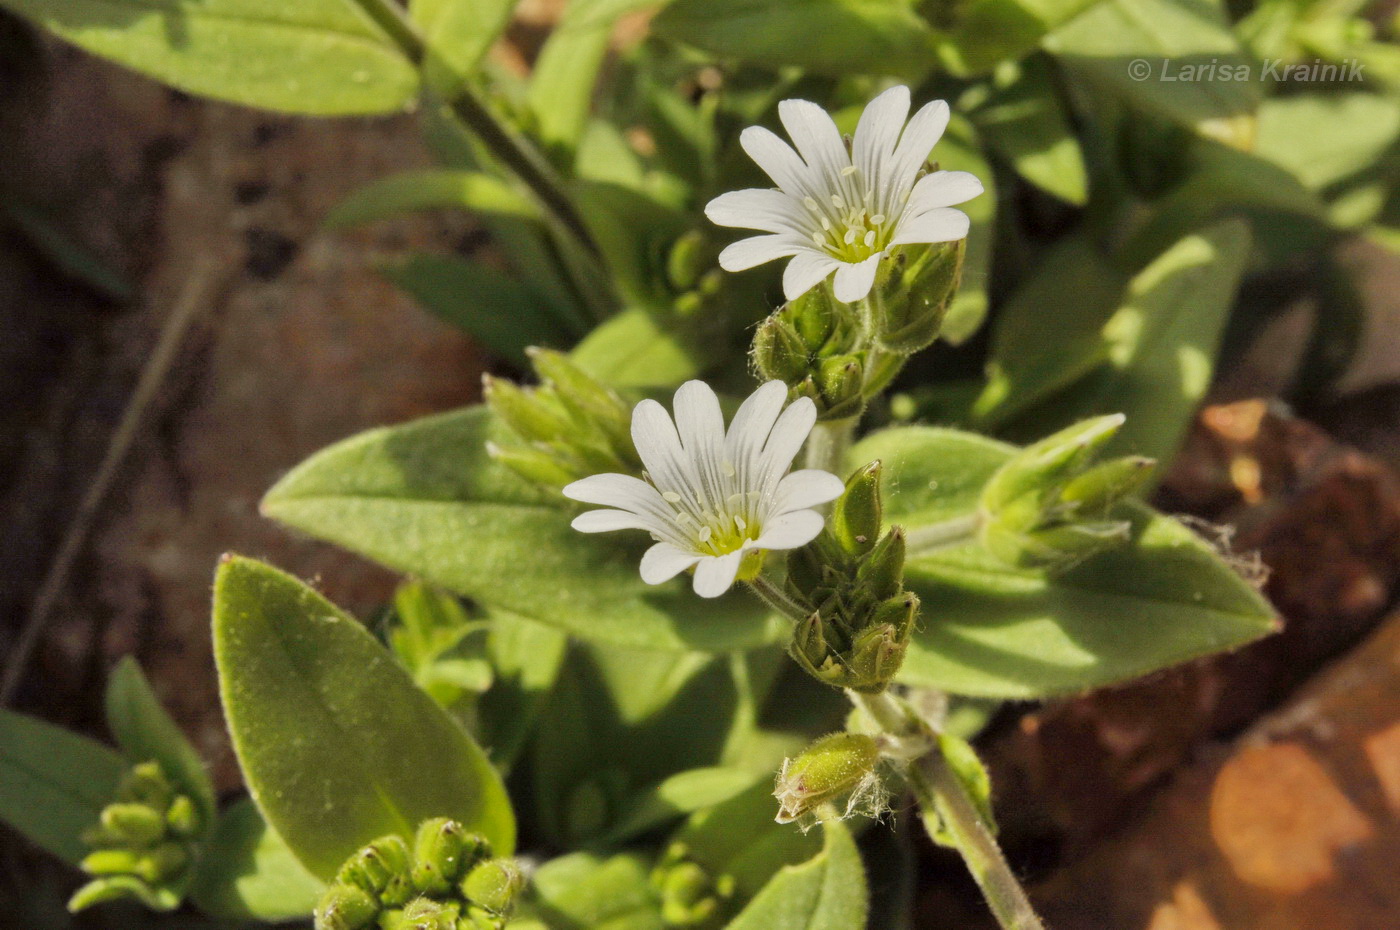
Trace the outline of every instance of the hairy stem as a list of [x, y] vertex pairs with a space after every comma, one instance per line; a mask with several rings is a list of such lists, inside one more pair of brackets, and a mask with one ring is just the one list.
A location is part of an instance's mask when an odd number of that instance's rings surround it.
[[848, 691], [849, 698], [893, 738], [906, 743], [922, 739], [927, 740], [928, 750], [907, 763], [906, 778], [921, 810], [921, 817], [931, 837], [940, 832], [950, 837], [980, 888], [989, 908], [1003, 930], [1046, 930], [964, 786], [948, 766], [928, 726], [905, 705], [886, 693], [871, 695]]
[[807, 441], [804, 463], [805, 468], [821, 469], [842, 476], [844, 475], [843, 461], [851, 443], [856, 423], [855, 417], [844, 420], [817, 423]]
[[907, 553], [911, 557], [936, 551], [961, 544], [975, 537], [981, 526], [983, 518], [979, 511], [959, 517], [907, 530], [906, 539]]

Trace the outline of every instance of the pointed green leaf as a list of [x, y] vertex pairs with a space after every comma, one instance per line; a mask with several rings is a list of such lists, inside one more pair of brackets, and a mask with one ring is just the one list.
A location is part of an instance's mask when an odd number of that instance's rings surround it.
[[120, 754], [96, 742], [40, 720], [0, 709], [0, 818], [50, 853], [75, 865], [89, 852], [80, 835], [97, 823], [102, 808], [115, 798], [118, 785], [128, 766]]
[[487, 440], [507, 443], [513, 440], [483, 407], [474, 407], [356, 436], [320, 452], [288, 475], [263, 499], [262, 511], [270, 517], [360, 553], [397, 570], [419, 576], [494, 609], [500, 609], [589, 638], [650, 649], [720, 649], [758, 646], [782, 636], [783, 626], [743, 590], [712, 600], [695, 598], [685, 577], [657, 587], [641, 582], [637, 564], [646, 541], [637, 534], [585, 536], [568, 525], [577, 510], [558, 495], [545, 492], [495, 464], [486, 453]]
[[[1059, 575], [1007, 567], [974, 543], [909, 557], [905, 583], [921, 597], [925, 611], [900, 677], [907, 682], [973, 696], [1030, 699], [1077, 692], [1119, 682], [1206, 654], [1237, 648], [1276, 629], [1275, 612], [1256, 590], [1217, 555], [1211, 545], [1179, 523], [1140, 504], [1126, 504], [1116, 515], [1132, 523], [1132, 541]], [[857, 444], [849, 461], [883, 460], [885, 467], [887, 521], [912, 529], [974, 514], [982, 487], [1013, 448], [975, 434], [921, 427], [885, 430]]]
[[824, 847], [818, 855], [803, 864], [783, 868], [740, 914], [728, 924], [726, 930], [861, 930], [865, 927], [868, 910], [866, 877], [859, 853], [848, 829], [841, 822], [828, 822], [823, 825]]
[[268, 825], [251, 800], [243, 799], [231, 806], [221, 817], [207, 847], [202, 852], [190, 890], [190, 898], [205, 912], [216, 917], [277, 922], [302, 918], [310, 915], [325, 888], [325, 883], [310, 874], [276, 833]]
[[252, 796], [273, 828], [312, 874], [327, 879], [352, 852], [381, 835], [397, 834], [411, 839], [419, 821], [447, 815], [486, 836], [500, 854], [509, 854], [514, 844], [514, 818], [502, 783], [483, 753], [457, 723], [415, 686], [408, 674], [362, 626], [295, 578], [254, 560], [229, 556], [221, 565], [215, 581], [214, 637], [222, 700], [232, 740]]
[[414, 99], [418, 83], [416, 71], [404, 54], [355, 0], [195, 0], [0, 0], [4, 7], [93, 54], [105, 57], [190, 93], [268, 109], [317, 115], [386, 113], [403, 108]]
[[217, 814], [214, 788], [201, 758], [159, 702], [136, 661], [129, 655], [120, 660], [109, 678], [105, 699], [107, 722], [113, 736], [132, 764], [155, 760], [181, 793], [187, 794], [198, 805], [202, 829], [206, 830], [213, 824]]
[[572, 352], [572, 358], [585, 372], [616, 388], [647, 388], [674, 387], [697, 375], [701, 367], [693, 350], [686, 346], [677, 335], [664, 329], [653, 315], [639, 308], [624, 311], [594, 329]]

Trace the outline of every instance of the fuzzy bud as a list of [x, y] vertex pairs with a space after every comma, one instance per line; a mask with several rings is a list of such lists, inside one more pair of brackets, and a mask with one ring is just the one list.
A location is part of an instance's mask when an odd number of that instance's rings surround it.
[[785, 762], [777, 779], [774, 795], [779, 802], [778, 823], [789, 823], [811, 813], [819, 806], [858, 792], [873, 778], [879, 755], [878, 743], [869, 735], [840, 732], [823, 737], [811, 744], [796, 757]]

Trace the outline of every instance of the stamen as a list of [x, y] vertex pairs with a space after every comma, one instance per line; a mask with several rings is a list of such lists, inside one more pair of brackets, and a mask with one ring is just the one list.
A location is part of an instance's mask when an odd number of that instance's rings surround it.
[[709, 541], [713, 535], [712, 530], [709, 526], [704, 526], [699, 531], [697, 535], [700, 542], [704, 543]]
[[823, 230], [830, 231], [831, 227], [831, 224], [828, 218], [823, 215], [820, 219], [820, 223]]
[[834, 205], [839, 209], [843, 209], [847, 206], [840, 194], [832, 194], [831, 199]]
[[740, 509], [745, 505], [747, 494], [744, 492], [736, 492], [728, 497], [726, 504], [731, 511]]
[[857, 167], [852, 164], [841, 169], [842, 176], [848, 177], [857, 171]]
[[671, 503], [679, 503], [682, 499], [682, 495], [674, 491], [664, 491], [661, 495], [665, 500]]
[[872, 247], [875, 241], [876, 235], [875, 230], [869, 230], [862, 239], [864, 245], [867, 247]]
[[721, 464], [721, 471], [728, 477], [734, 477], [737, 473], [735, 467], [732, 462], [725, 460]]
[[813, 232], [811, 237], [813, 241], [816, 245], [820, 246], [824, 244], [824, 240], [820, 233]]
[[679, 525], [684, 525], [692, 521], [693, 519], [690, 514], [683, 511], [675, 513], [674, 518]]
[[848, 245], [854, 243], [856, 236], [856, 231], [853, 229], [848, 229], [843, 238], [844, 243]]
[[886, 218], [885, 214], [876, 214], [869, 218], [873, 225], [880, 225], [885, 222]]
[[809, 210], [816, 211], [819, 209], [819, 204], [813, 197], [808, 196], [804, 198], [804, 203]]
[[747, 523], [740, 515], [735, 515], [733, 519], [735, 524], [739, 531], [744, 532], [747, 528]]

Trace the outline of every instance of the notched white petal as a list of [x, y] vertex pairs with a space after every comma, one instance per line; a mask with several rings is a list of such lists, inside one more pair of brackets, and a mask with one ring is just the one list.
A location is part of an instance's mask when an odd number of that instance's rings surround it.
[[702, 557], [691, 552], [683, 551], [670, 543], [662, 542], [654, 545], [645, 552], [640, 562], [640, 574], [643, 581], [648, 584], [653, 585], [664, 583], [697, 563]]
[[874, 282], [883, 252], [878, 252], [858, 264], [842, 263], [836, 272], [833, 289], [836, 298], [846, 303], [851, 303], [862, 299], [867, 296]]
[[779, 482], [774, 504], [774, 514], [779, 515], [796, 510], [809, 508], [835, 500], [844, 490], [844, 482], [834, 474], [820, 469], [802, 469], [788, 474]]
[[734, 585], [744, 554], [742, 550], [721, 556], [700, 558], [696, 566], [693, 584], [693, 591], [701, 597], [710, 598], [719, 597]]
[[821, 531], [825, 523], [825, 518], [818, 512], [811, 510], [799, 510], [776, 517], [769, 523], [754, 544], [756, 548], [772, 550], [787, 550], [797, 548], [811, 542]]

